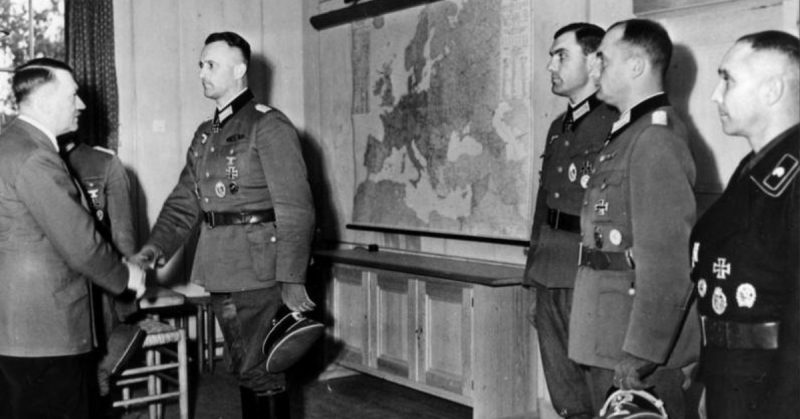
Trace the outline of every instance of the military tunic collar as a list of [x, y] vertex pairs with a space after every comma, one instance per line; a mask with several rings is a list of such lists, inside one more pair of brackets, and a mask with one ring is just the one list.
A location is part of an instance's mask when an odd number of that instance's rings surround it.
[[246, 89], [225, 106], [220, 109], [216, 109], [215, 112], [212, 124], [212, 128], [214, 132], [218, 132], [228, 119], [250, 101], [255, 97], [249, 89]]
[[609, 143], [627, 128], [631, 123], [636, 121], [643, 116], [661, 107], [669, 106], [670, 104], [666, 94], [661, 92], [644, 100], [633, 107], [628, 111], [621, 114], [619, 118], [614, 124], [610, 133], [605, 141], [605, 145]]
[[800, 133], [800, 125], [795, 125], [779, 135], [757, 153], [751, 153], [750, 157], [743, 167], [742, 174], [748, 173], [751, 180], [766, 194], [773, 197], [779, 197], [800, 171], [800, 157], [796, 146], [798, 137]]
[[562, 125], [562, 131], [572, 130], [582, 119], [585, 116], [602, 103], [596, 96], [596, 92], [575, 106], [569, 105]]

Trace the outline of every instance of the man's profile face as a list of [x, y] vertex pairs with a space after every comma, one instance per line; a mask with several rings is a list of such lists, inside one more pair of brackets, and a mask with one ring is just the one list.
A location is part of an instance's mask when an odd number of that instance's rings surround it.
[[718, 70], [720, 79], [711, 98], [717, 105], [719, 116], [723, 131], [728, 135], [741, 136], [748, 136], [749, 129], [756, 125], [758, 118], [758, 90], [761, 78], [753, 64], [754, 52], [749, 44], [743, 43], [736, 43], [724, 56]]
[[[613, 106], [618, 108], [628, 92], [628, 85], [627, 62], [630, 55], [622, 40], [624, 32], [624, 26], [616, 26], [606, 33], [598, 50], [597, 55], [601, 72], [598, 94], [598, 98]], [[621, 112], [625, 109], [619, 109]]]
[[554, 94], [564, 97], [570, 97], [577, 93], [590, 82], [589, 77], [589, 69], [588, 58], [583, 52], [582, 48], [578, 43], [574, 31], [562, 34], [554, 40], [550, 50], [550, 59], [548, 63], [547, 69], [551, 74], [551, 89]]
[[40, 87], [43, 96], [42, 101], [47, 107], [47, 112], [51, 120], [51, 126], [56, 136], [77, 130], [78, 126], [78, 121], [81, 111], [86, 107], [78, 95], [78, 86], [73, 77], [68, 71], [60, 69], [52, 69], [56, 79], [47, 84]]
[[202, 50], [199, 63], [200, 77], [203, 88], [204, 96], [210, 99], [226, 101], [233, 98], [238, 92], [239, 88], [237, 84], [238, 77], [236, 73], [237, 65], [243, 65], [244, 61], [241, 53], [238, 49], [228, 46], [225, 42], [217, 41], [206, 45]]

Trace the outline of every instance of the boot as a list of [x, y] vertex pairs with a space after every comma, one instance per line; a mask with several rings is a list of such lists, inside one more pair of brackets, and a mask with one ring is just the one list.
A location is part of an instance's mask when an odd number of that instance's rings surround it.
[[290, 403], [288, 394], [285, 390], [278, 393], [259, 395], [255, 393], [251, 388], [240, 387], [241, 400], [242, 404], [242, 419], [290, 419]]

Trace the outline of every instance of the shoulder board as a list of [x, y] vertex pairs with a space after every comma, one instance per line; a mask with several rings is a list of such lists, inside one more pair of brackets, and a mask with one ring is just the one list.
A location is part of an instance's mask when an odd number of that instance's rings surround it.
[[256, 110], [262, 113], [266, 113], [273, 109], [268, 106], [263, 104], [256, 104], [255, 107]]
[[664, 110], [657, 110], [652, 113], [651, 118], [651, 123], [654, 125], [660, 125], [664, 126], [668, 125], [668, 113]]
[[784, 154], [773, 169], [761, 180], [755, 178], [751, 176], [751, 178], [763, 192], [772, 197], [778, 197], [783, 193], [792, 182], [800, 170], [800, 161], [794, 156], [790, 154]]
[[98, 146], [93, 146], [93, 149], [110, 155], [114, 156], [117, 154], [112, 150], [104, 147]]

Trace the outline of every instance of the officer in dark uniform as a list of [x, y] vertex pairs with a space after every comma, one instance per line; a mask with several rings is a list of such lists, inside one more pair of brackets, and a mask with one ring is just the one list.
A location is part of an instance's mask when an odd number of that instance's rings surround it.
[[[136, 250], [136, 241], [130, 196], [130, 183], [124, 167], [113, 151], [97, 146], [91, 147], [81, 142], [68, 141], [61, 149], [72, 175], [78, 180], [90, 210], [95, 218], [98, 230], [108, 242], [112, 244], [120, 254], [126, 257], [133, 255]], [[93, 297], [102, 314], [98, 319], [103, 334], [99, 336], [101, 341], [107, 341], [116, 327], [127, 318], [137, 311], [137, 304], [130, 294], [125, 293], [115, 297], [95, 286], [93, 290]], [[110, 372], [107, 366], [108, 361], [113, 363], [114, 359], [107, 359], [107, 351], [101, 359], [98, 374], [101, 395], [108, 394], [108, 379]]]
[[663, 76], [671, 58], [672, 43], [665, 29], [653, 21], [635, 19], [616, 23], [609, 28], [598, 51], [602, 66], [598, 97], [622, 111], [597, 158], [584, 199], [581, 215], [581, 252], [570, 321], [569, 358], [590, 367], [595, 395], [603, 395], [611, 387], [642, 390], [653, 385], [671, 418], [684, 418], [683, 373], [681, 369], [696, 360], [699, 349], [699, 331], [697, 317], [689, 315], [692, 287], [689, 278], [689, 258], [685, 248], [695, 216], [695, 203], [692, 188], [695, 177], [695, 167], [688, 145], [687, 130], [663, 92]]
[[692, 278], [695, 282], [702, 328], [701, 376], [706, 386], [706, 411], [709, 419], [768, 418], [775, 419], [796, 418], [800, 413], [800, 249], [800, 132], [800, 44], [797, 37], [778, 31], [766, 31], [745, 36], [739, 39], [724, 57], [719, 68], [721, 80], [712, 97], [717, 104], [725, 134], [746, 137], [753, 151], [745, 157], [734, 172], [724, 193], [705, 213], [694, 229], [691, 237]]
[[552, 74], [552, 93], [570, 100], [567, 111], [554, 120], [547, 134], [540, 182], [524, 281], [537, 294], [528, 316], [538, 331], [539, 346], [551, 400], [558, 414], [567, 418], [593, 418], [592, 400], [586, 371], [567, 357], [567, 344], [569, 316], [577, 264], [580, 224], [579, 217], [583, 195], [596, 157], [617, 115], [615, 111], [596, 98], [596, 79], [591, 74], [596, 61], [595, 52], [605, 32], [599, 27], [586, 23], [573, 23], [558, 30], [555, 34], [547, 69]]
[[224, 32], [208, 35], [200, 58], [200, 76], [205, 96], [216, 101], [217, 108], [213, 118], [200, 124], [189, 148], [186, 165], [175, 188], [164, 204], [147, 243], [135, 258], [141, 261], [162, 261], [170, 257], [189, 236], [195, 225], [202, 223], [191, 280], [203, 286], [211, 293], [212, 305], [226, 341], [226, 357], [241, 386], [243, 418], [289, 417], [289, 406], [284, 374], [267, 374], [262, 346], [272, 320], [282, 303], [292, 311], [301, 312], [313, 310], [314, 304], [307, 295], [304, 284], [314, 223], [314, 212], [307, 173], [296, 131], [285, 115], [277, 110], [256, 102], [245, 81], [251, 52], [249, 44], [236, 33]]

